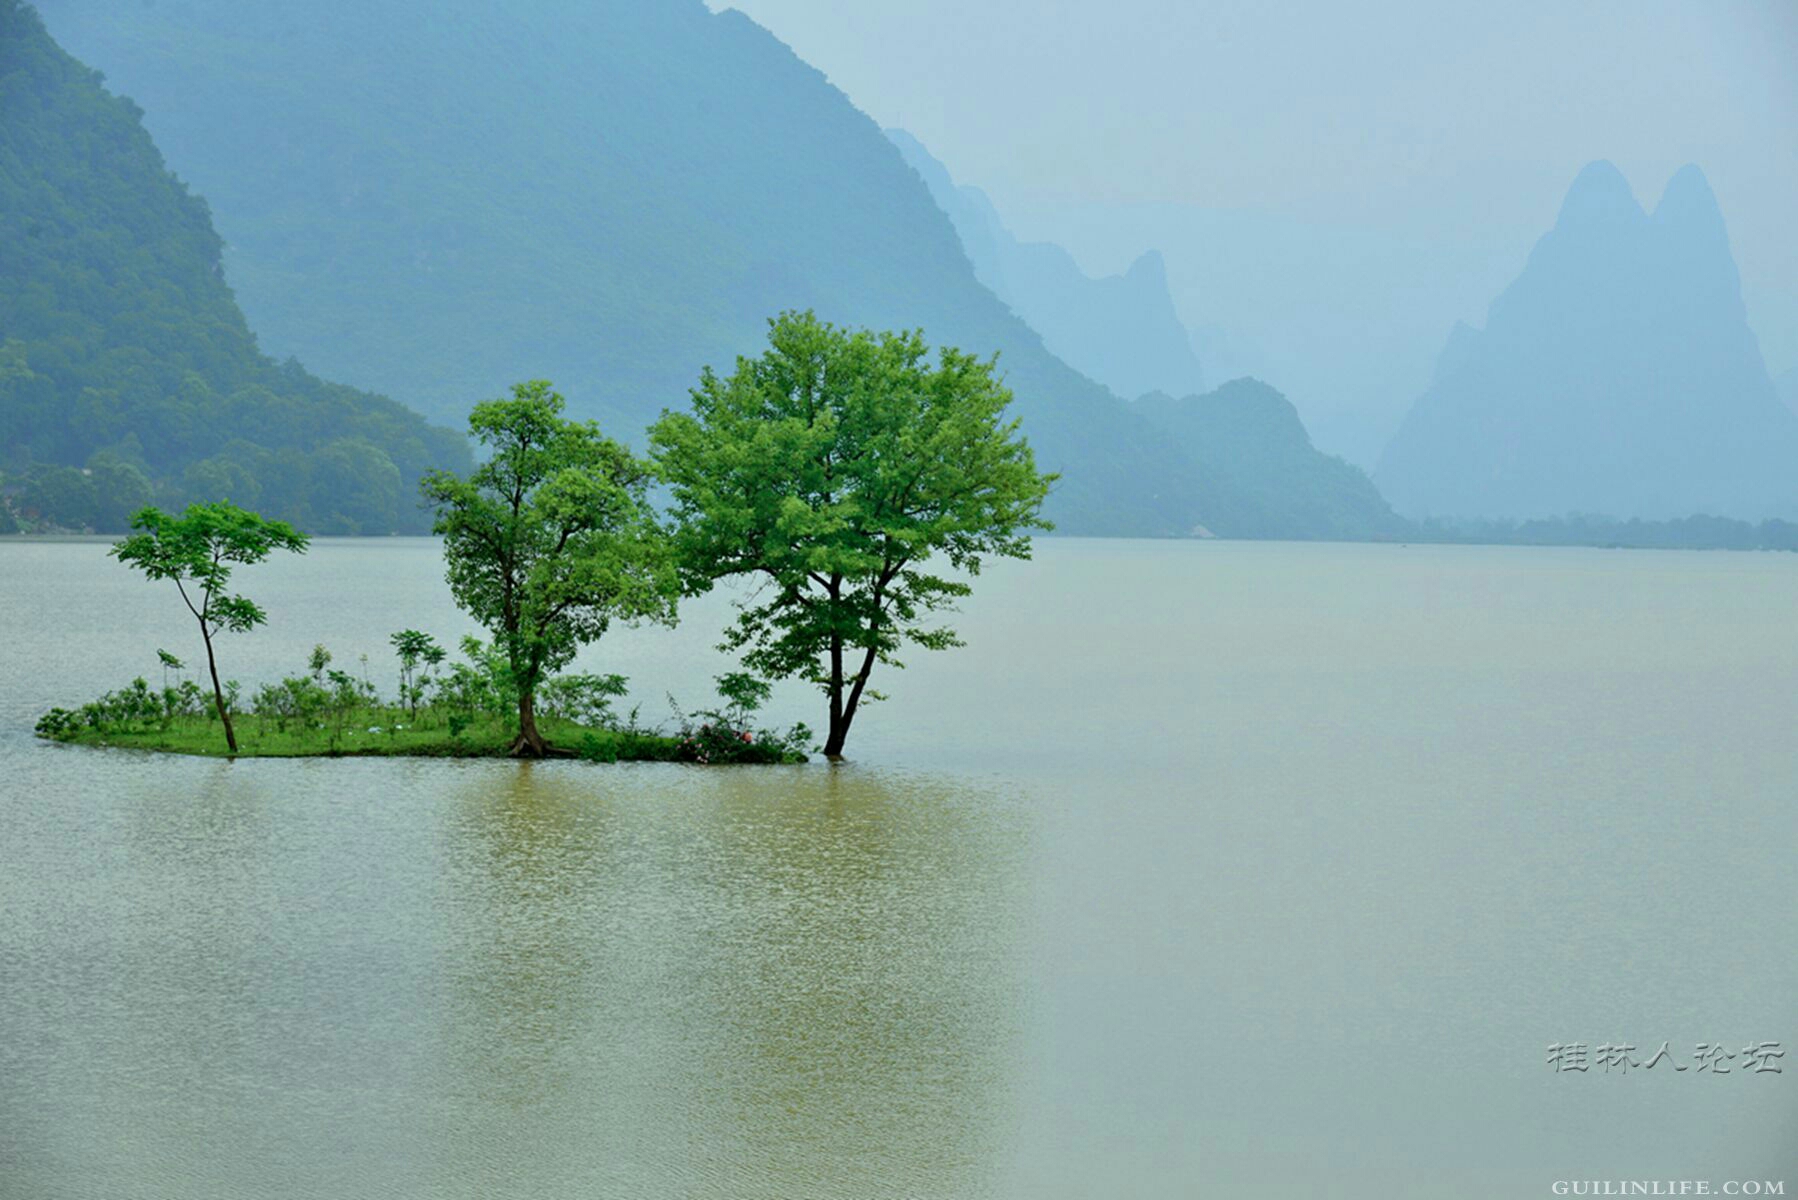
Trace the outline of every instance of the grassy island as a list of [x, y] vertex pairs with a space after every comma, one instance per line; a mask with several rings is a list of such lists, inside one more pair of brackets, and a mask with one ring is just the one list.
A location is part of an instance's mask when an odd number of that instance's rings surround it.
[[[237, 719], [238, 750], [234, 753], [224, 744], [216, 717], [188, 715], [142, 724], [74, 725], [43, 735], [62, 743], [214, 757], [402, 757], [501, 758], [511, 756], [516, 731], [510, 720], [488, 715], [451, 729], [443, 719], [421, 721], [406, 710], [389, 708], [360, 712], [355, 727], [283, 727], [272, 719], [245, 713]], [[776, 738], [767, 742], [745, 741], [741, 732], [724, 730], [716, 740], [709, 725], [678, 735], [642, 730], [597, 727], [562, 718], [546, 717], [538, 722], [553, 755], [599, 762], [655, 761], [781, 763], [805, 761], [805, 755]], [[733, 738], [740, 747], [721, 751], [707, 743]]]
[[[40, 737], [67, 744], [214, 757], [405, 757], [500, 758], [513, 756], [516, 727], [505, 717], [487, 713], [468, 721], [447, 721], [442, 713], [412, 713], [403, 708], [371, 708], [356, 712], [354, 725], [299, 725], [249, 713], [237, 717], [238, 747], [234, 752], [224, 743], [216, 716], [181, 714], [144, 721], [88, 721], [78, 712], [55, 710], [38, 725]], [[596, 726], [554, 716], [539, 720], [551, 756], [598, 762], [795, 763], [807, 761], [803, 749], [777, 734], [759, 741], [754, 733], [707, 722], [671, 734], [655, 730]]]
[[[331, 667], [332, 655], [323, 645], [313, 648], [306, 672], [246, 692], [235, 680], [221, 684], [216, 705], [174, 656], [159, 651], [165, 675], [159, 689], [142, 676], [75, 709], [54, 708], [36, 723], [38, 736], [61, 743], [215, 757], [517, 757], [517, 729], [503, 655], [471, 638], [463, 642], [468, 661], [447, 664], [431, 638], [406, 630], [393, 638], [401, 660], [399, 701], [383, 698], [364, 677]], [[601, 762], [640, 761], [773, 764], [805, 762], [812, 734], [802, 723], [784, 731], [757, 727], [752, 716], [769, 694], [766, 683], [738, 673], [719, 677], [719, 701], [693, 713], [673, 705], [669, 727], [640, 724], [636, 709], [620, 717], [611, 706], [626, 691], [626, 680], [616, 675], [564, 674], [544, 683], [539, 721], [546, 756]], [[235, 740], [225, 740], [219, 705], [235, 727]]]

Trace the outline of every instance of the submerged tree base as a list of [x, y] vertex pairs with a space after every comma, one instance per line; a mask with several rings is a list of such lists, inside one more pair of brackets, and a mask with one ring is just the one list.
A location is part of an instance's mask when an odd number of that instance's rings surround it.
[[[516, 758], [516, 724], [490, 715], [453, 723], [400, 709], [359, 710], [356, 721], [340, 726], [309, 726], [248, 714], [234, 716], [239, 747], [235, 756], [227, 749], [221, 726], [214, 718], [187, 716], [133, 726], [67, 727], [40, 734], [61, 743], [224, 758], [391, 757]], [[559, 718], [542, 717], [537, 724], [548, 745], [546, 756], [605, 762], [660, 761], [724, 761], [695, 756], [692, 741], [651, 731], [594, 727]], [[784, 747], [748, 743], [728, 761], [769, 764], [804, 762], [805, 756]]]

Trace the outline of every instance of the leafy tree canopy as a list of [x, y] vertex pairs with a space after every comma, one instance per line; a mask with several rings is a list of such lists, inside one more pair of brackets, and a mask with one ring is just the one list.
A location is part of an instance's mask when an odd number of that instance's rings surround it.
[[[190, 506], [178, 517], [149, 506], [140, 511], [132, 521], [133, 534], [114, 546], [110, 553], [121, 562], [144, 573], [148, 579], [174, 581], [186, 607], [198, 622], [207, 654], [217, 710], [231, 752], [238, 750], [231, 715], [217, 671], [214, 638], [218, 632], [246, 632], [267, 621], [265, 611], [247, 596], [227, 594], [234, 566], [261, 562], [277, 549], [304, 553], [310, 540], [283, 521], [268, 519], [225, 502]], [[179, 666], [179, 660], [159, 650], [164, 666]]]
[[490, 457], [465, 478], [442, 470], [427, 474], [422, 489], [437, 513], [434, 531], [444, 536], [448, 580], [459, 605], [490, 630], [507, 663], [519, 705], [518, 754], [541, 755], [546, 748], [535, 727], [535, 692], [545, 677], [570, 663], [580, 646], [600, 638], [613, 620], [673, 620], [680, 582], [666, 540], [647, 502], [648, 467], [589, 423], [563, 419], [564, 400], [544, 381], [516, 384], [510, 398], [478, 404], [470, 416], [470, 432]]
[[[940, 650], [960, 643], [952, 628], [933, 622], [932, 615], [970, 593], [969, 582], [989, 556], [1028, 558], [1031, 531], [1049, 528], [1039, 513], [1055, 476], [1038, 473], [1029, 447], [1005, 413], [1011, 396], [995, 374], [995, 362], [945, 347], [933, 359], [921, 333], [842, 330], [807, 312], [785, 312], [769, 323], [769, 349], [756, 359], [740, 359], [729, 378], [706, 369], [687, 413], [667, 413], [650, 431], [656, 463], [674, 498], [677, 550], [688, 590], [701, 591], [727, 575], [759, 575], [767, 585], [743, 603], [724, 646], [744, 652], [745, 665], [769, 676], [806, 678], [825, 690], [832, 710], [826, 753], [839, 755], [875, 662], [892, 663], [904, 643]], [[923, 569], [935, 560], [946, 560], [955, 578]]]

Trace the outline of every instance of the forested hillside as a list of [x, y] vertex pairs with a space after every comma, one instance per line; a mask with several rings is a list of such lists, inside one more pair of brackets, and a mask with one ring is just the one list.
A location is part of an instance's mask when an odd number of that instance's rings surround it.
[[131, 101], [108, 93], [100, 76], [63, 52], [47, 35], [35, 12], [15, 0], [0, 0], [0, 469], [5, 474], [0, 529], [33, 523], [110, 531], [121, 529], [139, 504], [229, 497], [323, 533], [371, 533], [422, 529], [415, 482], [425, 467], [466, 464], [469, 451], [460, 435], [433, 427], [398, 403], [317, 379], [295, 363], [278, 364], [261, 353], [227, 285], [207, 205], [168, 171]]
[[42, 0], [53, 33], [137, 102], [170, 161], [210, 202], [227, 244], [224, 267], [264, 345], [333, 377], [393, 396], [446, 421], [522, 377], [552, 378], [574, 411], [633, 441], [660, 409], [682, 406], [701, 369], [758, 349], [770, 314], [807, 306], [837, 324], [924, 329], [931, 342], [996, 353], [1040, 463], [1064, 474], [1050, 508], [1064, 533], [1183, 534], [1196, 523], [1190, 465], [1125, 404], [1051, 355], [1031, 329], [978, 281], [950, 223], [880, 129], [817, 71], [738, 11], [711, 12], [698, 0], [542, 0], [527, 6], [405, 0], [371, 6], [358, 0], [181, 0]]

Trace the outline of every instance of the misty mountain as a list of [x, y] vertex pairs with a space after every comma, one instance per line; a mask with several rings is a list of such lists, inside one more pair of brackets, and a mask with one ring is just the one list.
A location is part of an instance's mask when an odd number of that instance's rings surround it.
[[1020, 242], [1007, 228], [985, 193], [971, 185], [957, 185], [943, 165], [919, 142], [904, 130], [888, 129], [886, 134], [924, 181], [937, 205], [950, 217], [979, 279], [1037, 331], [1054, 354], [1123, 397], [1134, 397], [1153, 390], [1182, 395], [1202, 390], [1202, 371], [1190, 337], [1175, 312], [1161, 255], [1153, 250], [1140, 255], [1122, 275], [1096, 279], [1086, 275], [1066, 250], [1053, 244]]
[[1798, 366], [1782, 374], [1776, 382], [1776, 388], [1781, 397], [1794, 412], [1798, 414]]
[[368, 5], [350, 0], [43, 1], [53, 31], [141, 104], [171, 163], [207, 197], [227, 246], [223, 264], [251, 321], [271, 349], [449, 420], [520, 378], [551, 378], [570, 399], [571, 410], [633, 440], [661, 408], [682, 405], [701, 368], [759, 348], [770, 314], [806, 306], [838, 324], [923, 328], [932, 341], [1000, 357], [1040, 464], [1065, 474], [1049, 509], [1064, 532], [1170, 534], [1194, 524], [1187, 465], [1125, 404], [1063, 363], [975, 277], [955, 231], [882, 131], [815, 70], [738, 11], [712, 13], [698, 0], [548, 0], [522, 7], [464, 1]]
[[1749, 326], [1722, 215], [1702, 172], [1689, 165], [1674, 175], [1652, 215], [1644, 212], [1616, 167], [1600, 161], [1585, 168], [1570, 187], [1553, 229], [1536, 244], [1521, 275], [1493, 302], [1484, 330], [1456, 327], [1441, 354], [1433, 382], [1415, 404], [1386, 451], [1375, 478], [1398, 511], [1413, 515], [1517, 518], [1579, 512], [1662, 519], [1700, 513], [1755, 519], [1798, 512], [1798, 415], [1780, 403]]
[[1342, 459], [1321, 453], [1314, 446], [1293, 405], [1275, 389], [1253, 378], [1229, 381], [1210, 393], [1177, 399], [1160, 392], [1140, 398], [1134, 406], [1198, 466], [1199, 505], [1206, 530], [1221, 537], [1336, 540], [1379, 540], [1406, 536], [1408, 523], [1396, 516], [1365, 473]]
[[417, 502], [416, 479], [429, 466], [464, 467], [470, 460], [466, 442], [394, 402], [321, 381], [291, 361], [283, 366], [262, 355], [221, 274], [221, 245], [204, 203], [169, 172], [131, 102], [106, 92], [98, 75], [59, 49], [32, 10], [13, 0], [0, 0], [0, 351], [0, 462], [9, 495], [0, 508], [0, 525], [13, 523], [8, 508], [58, 526], [118, 531], [142, 504], [230, 498], [325, 533], [378, 533], [429, 528]]

